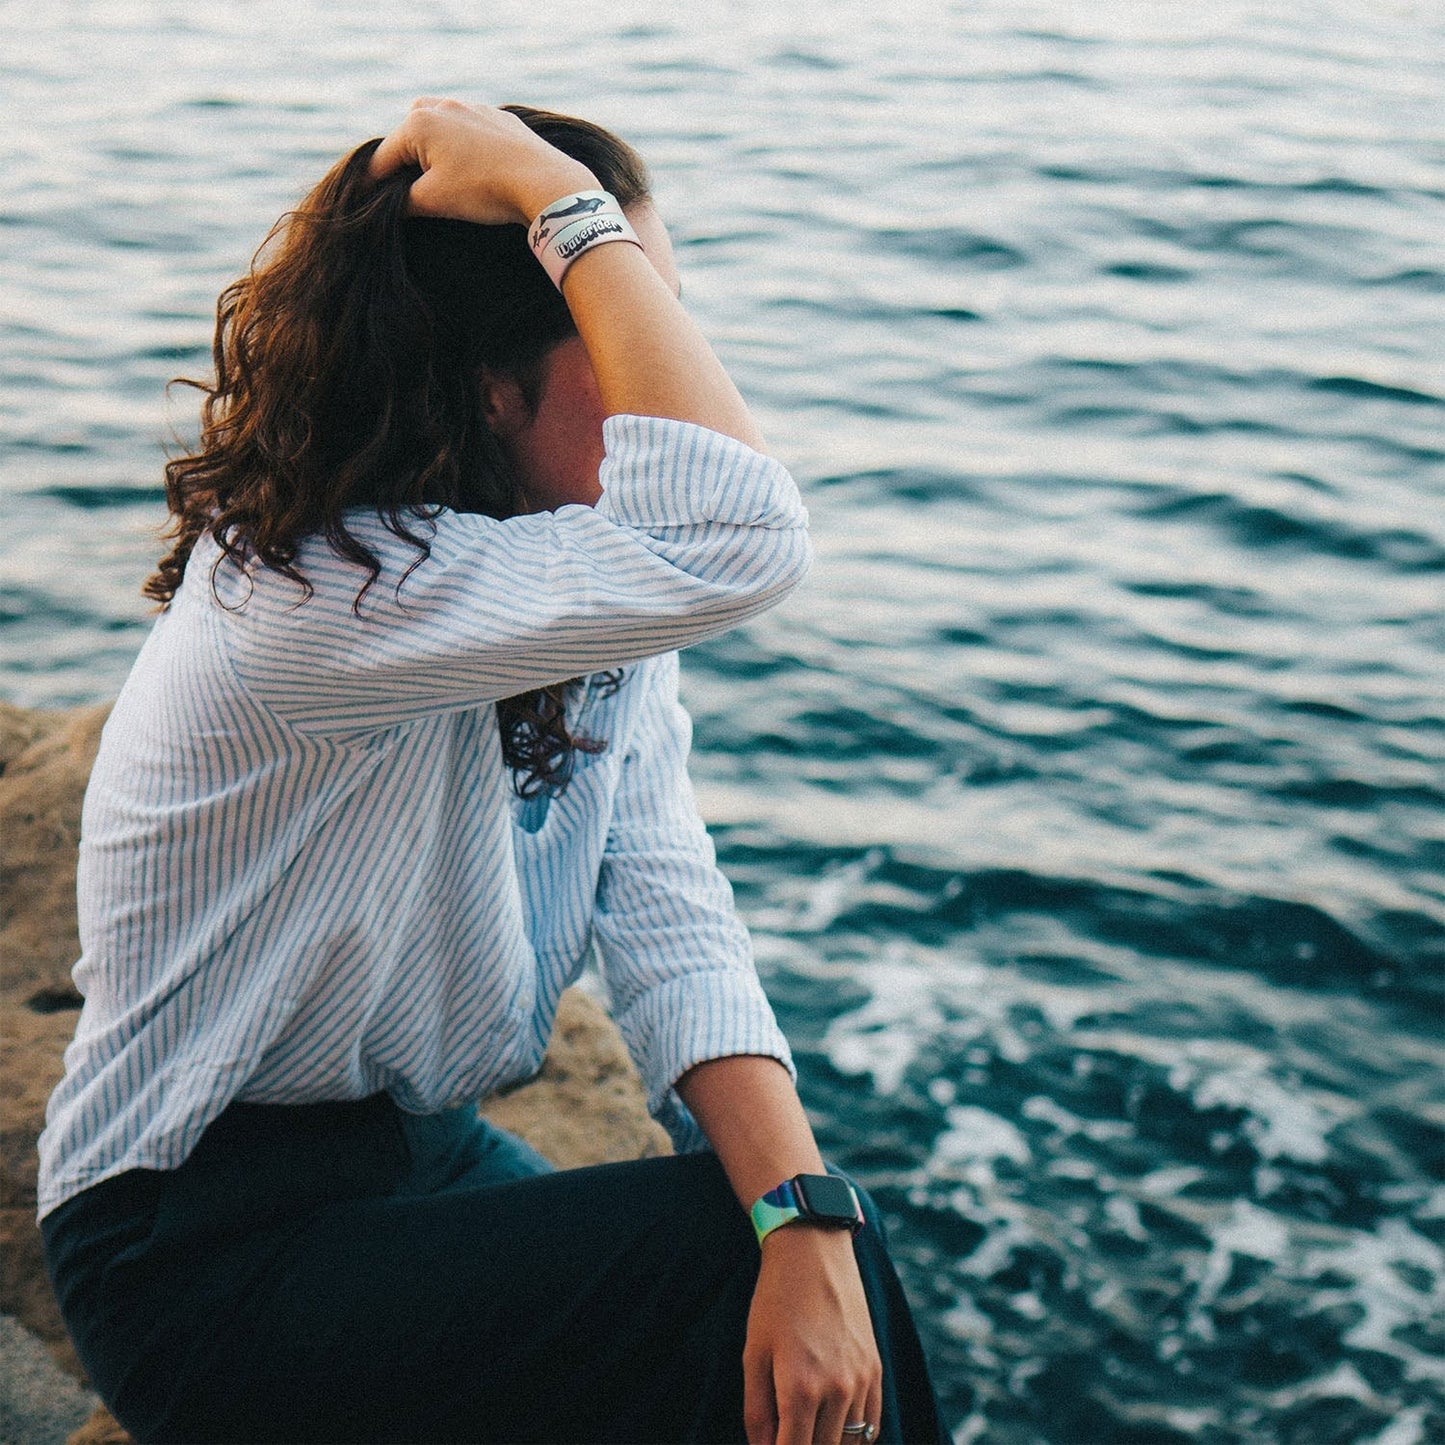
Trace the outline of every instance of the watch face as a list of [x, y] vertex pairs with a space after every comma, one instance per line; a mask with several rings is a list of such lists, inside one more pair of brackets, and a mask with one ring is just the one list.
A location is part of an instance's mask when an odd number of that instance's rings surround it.
[[795, 1185], [809, 1215], [851, 1223], [857, 1222], [857, 1210], [851, 1189], [842, 1180], [830, 1175], [806, 1175], [796, 1177]]

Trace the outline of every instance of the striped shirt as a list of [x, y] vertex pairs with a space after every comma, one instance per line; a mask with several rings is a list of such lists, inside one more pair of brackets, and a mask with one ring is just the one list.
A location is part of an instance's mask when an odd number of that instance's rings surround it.
[[[404, 1109], [425, 1113], [475, 1099], [539, 1067], [562, 988], [577, 977], [595, 940], [619, 1027], [644, 1076], [650, 1107], [685, 1149], [702, 1141], [671, 1086], [693, 1063], [739, 1053], [772, 1055], [792, 1067], [686, 781], [689, 723], [678, 702], [676, 648], [720, 632], [777, 602], [807, 570], [806, 514], [786, 470], [736, 441], [686, 423], [620, 415], [607, 420], [600, 503], [504, 520], [442, 512], [424, 562], [373, 514], [349, 513], [347, 526], [381, 557], [383, 574], [353, 611], [363, 573], [311, 539], [296, 559], [314, 595], [267, 568], [223, 566], [209, 537], [197, 544], [183, 585], [147, 640], [106, 726], [85, 803], [78, 877], [82, 954], [74, 975], [85, 1002], [40, 1142], [39, 1212], [122, 1170], [177, 1168], [210, 1122], [234, 1099], [280, 1104], [355, 1099], [386, 1089]], [[517, 800], [501, 753], [494, 702], [519, 691], [624, 664], [627, 678], [615, 693], [584, 683], [573, 700], [573, 724], [609, 745], [579, 756], [571, 784], [554, 798]]]

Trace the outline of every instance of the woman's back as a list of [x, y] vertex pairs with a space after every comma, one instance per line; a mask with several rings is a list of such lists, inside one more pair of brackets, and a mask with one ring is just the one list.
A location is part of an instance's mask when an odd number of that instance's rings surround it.
[[[150, 638], [106, 728], [85, 806], [79, 880], [82, 956], [75, 978], [87, 1001], [41, 1141], [40, 1211], [123, 1168], [176, 1168], [209, 1122], [235, 1097], [276, 1103], [359, 1098], [384, 1088], [408, 1108], [428, 1112], [478, 1097], [538, 1067], [551, 1020], [535, 1018], [535, 963], [521, 906], [494, 700], [528, 686], [676, 646], [766, 606], [806, 568], [805, 515], [786, 471], [735, 441], [680, 423], [614, 417], [601, 506], [506, 520], [441, 513], [425, 560], [372, 515], [349, 523], [384, 562], [380, 579], [357, 604], [358, 572], [315, 538], [300, 553], [312, 594], [267, 568], [242, 574], [204, 537], [191, 556], [186, 581]], [[677, 510], [686, 486], [708, 498], [713, 518]]]

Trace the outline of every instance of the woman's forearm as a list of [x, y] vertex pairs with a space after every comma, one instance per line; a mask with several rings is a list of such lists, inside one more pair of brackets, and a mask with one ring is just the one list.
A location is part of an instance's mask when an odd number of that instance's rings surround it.
[[786, 1069], [774, 1058], [746, 1055], [711, 1060], [695, 1066], [676, 1082], [676, 1089], [718, 1155], [742, 1207], [746, 1210], [762, 1195], [796, 1173], [823, 1173], [823, 1164], [804, 1110]]
[[[763, 1241], [743, 1357], [745, 1422], [749, 1445], [809, 1445], [840, 1440], [845, 1422], [859, 1427], [877, 1422], [881, 1415], [882, 1369], [849, 1230], [794, 1224], [771, 1231]], [[690, 1070], [675, 1086], [712, 1143], [744, 1208], [784, 1179], [798, 1173], [819, 1173], [823, 1167], [810, 1127], [788, 1074], [775, 1059], [740, 1055], [706, 1062]]]
[[641, 250], [629, 244], [608, 244], [583, 253], [568, 269], [562, 291], [588, 352], [606, 411], [658, 416], [703, 425], [762, 450], [763, 441], [739, 393], [699, 329]]

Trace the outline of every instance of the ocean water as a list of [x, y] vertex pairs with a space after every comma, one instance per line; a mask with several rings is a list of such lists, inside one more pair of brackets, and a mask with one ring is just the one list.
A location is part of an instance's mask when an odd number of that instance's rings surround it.
[[870, 1185], [887, 1212], [957, 1442], [1445, 1442], [1445, 1120], [1441, 1036], [1445, 938], [1445, 372], [1438, 341], [1445, 312], [1445, 17], [1424, 1], [1078, 5], [1059, 0], [733, 5], [259, 3], [60, 2], [2, 8], [0, 204], [0, 696], [55, 706], [113, 695], [148, 625], [137, 587], [156, 554], [162, 442], [194, 428], [193, 397], [165, 381], [206, 369], [213, 302], [277, 217], [346, 148], [389, 127], [416, 93], [524, 100], [593, 115], [641, 145], [677, 241], [686, 295], [808, 494], [820, 556], [812, 580], [783, 610], [688, 656], [699, 790], [801, 1067], [803, 1092], [829, 1153]]

